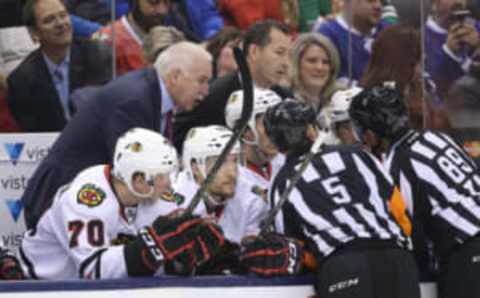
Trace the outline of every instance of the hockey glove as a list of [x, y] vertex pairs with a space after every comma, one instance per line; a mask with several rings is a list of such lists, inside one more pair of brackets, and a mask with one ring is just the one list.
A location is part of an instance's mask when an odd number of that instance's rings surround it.
[[216, 255], [216, 256], [201, 266], [198, 267], [196, 271], [196, 275], [216, 275], [238, 273], [238, 267], [240, 251], [240, 246], [233, 242], [226, 240], [224, 245], [220, 251]]
[[198, 264], [207, 260], [220, 249], [224, 242], [223, 233], [219, 227], [211, 223], [206, 222], [197, 216], [188, 215], [159, 216], [151, 226], [141, 229], [136, 240], [125, 246], [125, 257], [129, 276], [140, 276], [153, 275], [160, 265], [164, 262], [175, 264], [179, 271], [188, 273]]
[[184, 253], [179, 254], [177, 258], [171, 258], [167, 260], [165, 269], [167, 274], [185, 275], [189, 275], [193, 274], [196, 268], [210, 262], [212, 260], [222, 251], [225, 244], [225, 240], [223, 234], [223, 232], [219, 226], [208, 220], [202, 220], [202, 223], [197, 226], [193, 231], [192, 241], [187, 246], [187, 248]]
[[18, 260], [11, 251], [5, 248], [1, 247], [0, 250], [0, 280], [21, 280], [25, 279], [23, 271], [20, 265]]
[[302, 244], [297, 240], [273, 233], [269, 233], [263, 236], [245, 238], [242, 242], [242, 251], [240, 257], [240, 267], [247, 272], [253, 272], [260, 276], [266, 277], [288, 275], [294, 275], [300, 273], [303, 268], [303, 261], [304, 253]]

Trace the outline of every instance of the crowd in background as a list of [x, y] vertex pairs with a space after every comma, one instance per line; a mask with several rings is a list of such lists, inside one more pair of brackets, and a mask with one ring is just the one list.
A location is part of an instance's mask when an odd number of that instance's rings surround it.
[[[181, 40], [188, 40], [202, 44], [213, 56], [213, 70], [212, 87], [222, 77], [236, 70], [231, 48], [242, 44], [244, 31], [259, 20], [275, 20], [285, 25], [292, 44], [280, 58], [288, 64], [283, 77], [274, 83], [289, 89], [297, 96], [320, 107], [328, 102], [331, 91], [342, 86], [357, 85], [369, 86], [380, 80], [394, 80], [402, 86], [408, 94], [411, 117], [417, 127], [429, 127], [443, 130], [465, 128], [455, 115], [462, 106], [449, 104], [449, 92], [455, 81], [466, 75], [475, 81], [478, 56], [478, 24], [475, 18], [478, 9], [476, 1], [435, 0], [416, 3], [409, 1], [377, 1], [283, 0], [253, 1], [243, 0], [203, 1], [115, 1], [115, 13], [111, 13], [112, 1], [70, 1], [64, 3], [69, 16], [64, 18], [64, 24], [52, 23], [50, 28], [39, 22], [32, 13], [25, 15], [24, 1], [4, 1], [1, 11], [8, 14], [2, 21], [0, 35], [0, 87], [1, 103], [0, 132], [22, 132], [60, 131], [75, 112], [75, 89], [105, 83], [117, 76], [152, 64], [159, 53], [167, 46]], [[31, 62], [41, 51], [46, 58], [56, 54], [60, 60], [48, 65], [49, 74], [44, 61]], [[69, 64], [63, 66], [62, 82], [52, 71], [63, 60]], [[54, 30], [67, 30], [63, 41], [54, 36]], [[309, 76], [317, 78], [315, 83], [305, 72], [319, 72]], [[394, 24], [406, 25], [391, 28], [383, 34], [384, 30]], [[37, 70], [35, 75], [28, 69], [30, 64]], [[112, 48], [112, 37], [116, 40], [115, 52]], [[415, 18], [423, 10], [423, 18]], [[28, 56], [22, 67], [17, 66]], [[466, 138], [470, 140], [472, 132], [468, 132]], [[466, 9], [467, 15], [460, 14]], [[380, 40], [372, 46], [381, 35]]]

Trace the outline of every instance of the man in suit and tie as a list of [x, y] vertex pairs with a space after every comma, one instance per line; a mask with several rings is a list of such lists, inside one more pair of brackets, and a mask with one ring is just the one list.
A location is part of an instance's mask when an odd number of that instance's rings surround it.
[[208, 92], [208, 83], [212, 75], [212, 57], [205, 49], [198, 45], [188, 42], [180, 42], [169, 47], [160, 54], [152, 67], [131, 72], [99, 88], [88, 90], [90, 99], [84, 102], [52, 147], [48, 155], [42, 162], [30, 180], [22, 198], [25, 208], [25, 219], [28, 228], [34, 228], [41, 214], [50, 206], [53, 197], [58, 188], [67, 183], [80, 171], [92, 165], [111, 162], [115, 143], [118, 137], [128, 129], [134, 127], [141, 127], [161, 132], [168, 135], [169, 125], [166, 118], [174, 111], [190, 111], [201, 102]]
[[72, 25], [69, 15], [62, 0], [28, 0], [24, 7], [24, 21], [33, 39], [39, 43], [40, 47], [29, 55], [8, 77], [8, 95], [7, 100], [13, 115], [24, 132], [61, 131], [67, 122], [74, 114], [69, 101], [70, 92], [80, 87], [91, 85], [103, 84], [111, 79], [111, 51], [108, 45], [88, 40], [73, 40], [72, 35]]
[[[277, 86], [288, 76], [289, 58], [288, 54], [291, 44], [288, 27], [281, 23], [271, 20], [267, 20], [256, 23], [244, 34], [243, 48], [255, 87], [274, 89], [282, 97], [289, 94]], [[183, 113], [179, 113], [176, 118], [174, 129], [174, 146], [179, 150], [188, 131], [192, 127], [212, 125], [226, 125], [224, 117], [225, 107], [228, 99], [231, 93], [242, 88], [240, 77], [238, 72], [234, 72], [216, 80], [211, 84], [209, 95], [201, 105], [192, 112]]]

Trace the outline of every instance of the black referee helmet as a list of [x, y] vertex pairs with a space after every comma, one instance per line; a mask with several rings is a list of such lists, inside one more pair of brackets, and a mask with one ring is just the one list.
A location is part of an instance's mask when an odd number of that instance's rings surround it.
[[308, 124], [316, 125], [316, 112], [313, 106], [298, 100], [292, 99], [286, 99], [280, 103], [267, 109], [263, 120], [266, 132], [273, 143], [281, 152], [302, 150], [306, 148], [308, 149], [312, 142], [306, 137], [306, 135]]
[[386, 83], [365, 89], [354, 97], [349, 108], [349, 113], [353, 128], [354, 134], [360, 142], [366, 130], [370, 130], [382, 137], [392, 139], [405, 131], [408, 127], [408, 116], [403, 95], [392, 83]]

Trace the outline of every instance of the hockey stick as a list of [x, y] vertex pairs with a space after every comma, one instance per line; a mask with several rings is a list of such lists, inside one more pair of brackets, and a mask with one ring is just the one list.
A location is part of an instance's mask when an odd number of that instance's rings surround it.
[[298, 171], [292, 179], [290, 183], [282, 194], [278, 202], [270, 212], [265, 220], [261, 224], [261, 228], [260, 235], [264, 235], [270, 231], [273, 224], [276, 216], [288, 199], [290, 194], [300, 179], [307, 167], [310, 163], [314, 156], [318, 153], [326, 138], [327, 134], [320, 131], [319, 130], [319, 134], [315, 141], [311, 146], [310, 151], [306, 154], [305, 158], [302, 162]]
[[227, 156], [230, 152], [232, 148], [239, 139], [245, 130], [252, 113], [253, 107], [253, 85], [250, 72], [244, 54], [240, 48], [236, 47], [234, 50], [235, 59], [238, 66], [244, 94], [244, 98], [241, 117], [233, 129], [233, 134], [223, 150], [200, 187], [195, 194], [189, 205], [185, 210], [185, 214], [192, 214], [194, 210], [203, 198], [208, 187], [216, 177], [218, 171], [224, 162]]

